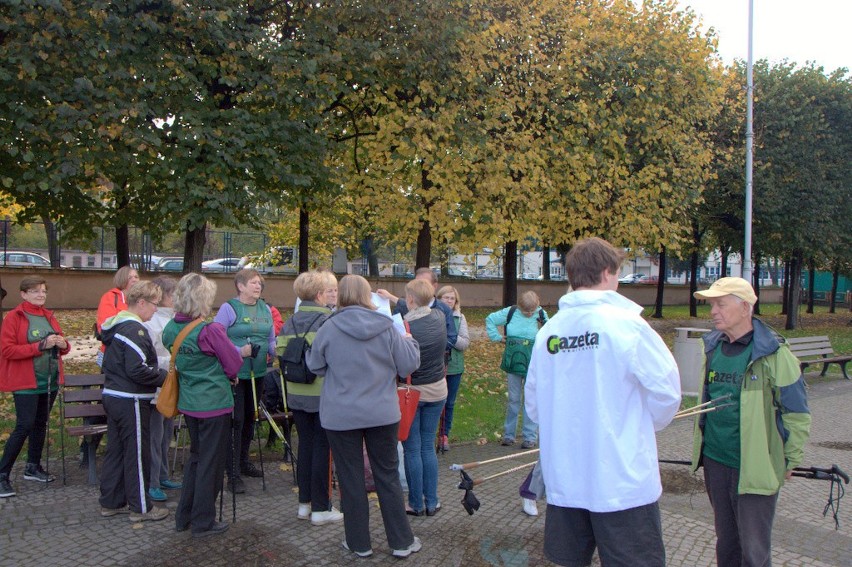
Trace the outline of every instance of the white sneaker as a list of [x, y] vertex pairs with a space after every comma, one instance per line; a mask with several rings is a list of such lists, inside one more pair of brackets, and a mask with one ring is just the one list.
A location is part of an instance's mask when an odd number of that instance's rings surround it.
[[358, 557], [367, 558], [365, 557], [370, 557], [373, 553], [372, 549], [365, 551], [356, 551], [350, 550], [350, 549], [345, 539], [342, 543], [342, 546], [347, 550], [351, 551], [357, 555]]
[[420, 551], [422, 547], [422, 543], [420, 539], [415, 536], [413, 543], [406, 548], [401, 550], [392, 550], [392, 556], [400, 558], [405, 558], [412, 554]]
[[536, 501], [532, 499], [522, 498], [523, 508], [523, 512], [530, 516], [538, 516], [539, 514], [537, 507]]
[[311, 503], [300, 503], [298, 507], [298, 513], [297, 518], [303, 520], [307, 520], [311, 519]]
[[343, 520], [344, 516], [339, 510], [333, 508], [329, 511], [312, 512], [310, 516], [311, 522], [312, 525], [317, 526], [323, 525], [329, 523], [338, 522]]

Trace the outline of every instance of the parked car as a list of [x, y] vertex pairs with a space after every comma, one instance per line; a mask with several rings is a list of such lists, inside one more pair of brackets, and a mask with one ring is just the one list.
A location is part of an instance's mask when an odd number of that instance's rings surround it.
[[618, 279], [619, 284], [632, 284], [637, 283], [640, 278], [644, 277], [644, 274], [638, 273], [632, 273], [622, 277]]
[[4, 253], [0, 253], [0, 266], [26, 267], [33, 268], [50, 268], [50, 261], [46, 258], [37, 253], [17, 251], [8, 251]]
[[297, 251], [294, 247], [280, 246], [275, 246], [268, 249], [265, 254], [258, 256], [245, 256], [240, 259], [237, 269], [254, 269], [261, 273], [274, 273], [297, 274], [297, 267], [294, 262], [297, 257]]
[[173, 272], [182, 272], [184, 267], [184, 259], [180, 257], [162, 257], [159, 261], [155, 268], [156, 271]]
[[650, 276], [646, 275], [641, 277], [636, 281], [636, 283], [641, 284], [657, 284], [659, 280], [658, 276]]
[[202, 272], [235, 272], [239, 270], [240, 258], [219, 258], [202, 262]]

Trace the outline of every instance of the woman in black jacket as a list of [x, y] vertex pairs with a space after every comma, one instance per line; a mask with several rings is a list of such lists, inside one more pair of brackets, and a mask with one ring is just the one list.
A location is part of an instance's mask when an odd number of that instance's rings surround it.
[[407, 513], [414, 516], [433, 515], [441, 508], [437, 496], [438, 465], [434, 443], [441, 415], [447, 396], [445, 357], [445, 347], [447, 343], [447, 334], [444, 313], [429, 306], [433, 299], [434, 289], [427, 281], [414, 279], [406, 285], [406, 300], [409, 310], [403, 319], [408, 323], [412, 337], [417, 341], [420, 351], [420, 367], [411, 375], [413, 388], [420, 391], [420, 399], [408, 438], [403, 443], [406, 480], [409, 488]]
[[131, 522], [165, 519], [169, 514], [167, 509], [152, 507], [148, 494], [150, 461], [150, 437], [149, 430], [151, 403], [157, 387], [163, 384], [167, 372], [158, 368], [156, 351], [147, 330], [142, 323], [151, 319], [158, 306], [163, 291], [153, 282], [138, 282], [132, 286], [127, 294], [127, 309], [106, 320], [102, 327], [102, 340], [106, 347], [102, 369], [105, 375], [103, 403], [107, 418], [107, 446], [101, 473], [101, 515], [107, 517], [129, 511]]

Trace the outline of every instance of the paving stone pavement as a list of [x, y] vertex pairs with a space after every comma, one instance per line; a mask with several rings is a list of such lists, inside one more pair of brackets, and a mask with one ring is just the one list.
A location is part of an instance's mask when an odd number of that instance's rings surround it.
[[[104, 519], [99, 514], [97, 487], [88, 486], [73, 457], [67, 458], [69, 477], [65, 486], [60, 479], [46, 486], [23, 480], [23, 466], [19, 461], [11, 476], [19, 495], [0, 501], [0, 566], [68, 566], [245, 565], [261, 567], [288, 566], [391, 565], [400, 562], [390, 556], [376, 500], [371, 500], [371, 528], [374, 556], [363, 560], [342, 549], [343, 524], [315, 527], [296, 518], [297, 500], [291, 470], [277, 455], [265, 450], [266, 488], [263, 492], [260, 479], [246, 479], [247, 493], [237, 497], [237, 521], [225, 535], [194, 541], [187, 532], [175, 533], [173, 515], [161, 522], [130, 523], [126, 514]], [[545, 505], [539, 502], [541, 515], [534, 519], [523, 514], [517, 490], [526, 470], [489, 480], [474, 489], [482, 508], [470, 517], [459, 503], [463, 492], [457, 489], [458, 473], [449, 471], [449, 464], [477, 461], [521, 451], [491, 443], [483, 445], [457, 445], [440, 457], [439, 495], [444, 506], [435, 517], [410, 517], [414, 533], [423, 540], [423, 549], [406, 560], [416, 566], [494, 566], [517, 567], [549, 565], [542, 552]], [[839, 530], [822, 513], [828, 494], [829, 482], [794, 478], [781, 492], [774, 531], [773, 564], [777, 566], [852, 566], [852, 501], [842, 501]], [[669, 566], [708, 566], [714, 564], [714, 537], [711, 511], [702, 487], [700, 471], [694, 478], [684, 466], [663, 464], [662, 468], [666, 489], [660, 503]], [[811, 439], [806, 449], [806, 464], [819, 467], [835, 464], [852, 473], [852, 382], [838, 380], [810, 386], [810, 403], [814, 421]], [[660, 459], [687, 459], [690, 453], [691, 419], [677, 420], [658, 436]], [[479, 479], [529, 460], [519, 459], [482, 466], [470, 472]], [[173, 511], [179, 492], [171, 490], [166, 507]], [[225, 492], [225, 519], [231, 519], [231, 497]], [[54, 474], [61, 469], [56, 460], [49, 466]]]

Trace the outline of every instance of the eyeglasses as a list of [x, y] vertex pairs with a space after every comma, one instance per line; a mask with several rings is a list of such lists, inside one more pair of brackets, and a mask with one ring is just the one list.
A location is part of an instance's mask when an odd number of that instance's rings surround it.
[[146, 300], [149, 304], [156, 306], [154, 307], [159, 307], [160, 303], [159, 302], [155, 302]]
[[45, 295], [49, 292], [45, 289], [33, 288], [35, 289], [30, 289], [25, 291], [25, 293], [33, 294], [34, 295], [45, 294]]

